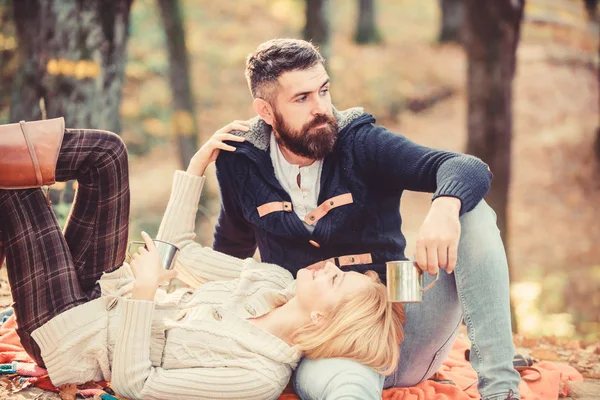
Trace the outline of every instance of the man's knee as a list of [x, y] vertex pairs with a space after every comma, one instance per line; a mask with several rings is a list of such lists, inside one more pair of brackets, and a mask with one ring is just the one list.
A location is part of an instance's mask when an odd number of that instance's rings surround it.
[[296, 372], [295, 381], [296, 393], [304, 400], [334, 400], [343, 399], [380, 400], [383, 388], [383, 377], [370, 368], [356, 362], [344, 359], [330, 359], [314, 360], [304, 359]]
[[485, 200], [481, 200], [472, 210], [464, 214], [460, 218], [461, 224], [463, 228], [482, 226], [489, 227], [497, 227], [496, 223], [497, 217], [495, 212], [488, 204]]

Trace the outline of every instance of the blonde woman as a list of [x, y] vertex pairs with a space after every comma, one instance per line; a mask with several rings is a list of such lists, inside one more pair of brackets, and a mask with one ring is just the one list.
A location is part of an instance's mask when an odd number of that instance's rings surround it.
[[[79, 183], [74, 205], [63, 233], [39, 185], [40, 181], [27, 182], [14, 171], [21, 168], [15, 160], [0, 162], [0, 176], [15, 178], [9, 182], [0, 181], [0, 258], [5, 254], [19, 334], [26, 350], [41, 366], [45, 366], [54, 385], [110, 379], [117, 393], [135, 399], [197, 399], [201, 398], [260, 399], [278, 398], [302, 355], [312, 358], [346, 357], [388, 375], [397, 367], [402, 333], [403, 312], [386, 301], [386, 289], [374, 273], [343, 272], [331, 263], [317, 269], [299, 271], [296, 282], [288, 271], [275, 265], [234, 258], [195, 243], [194, 222], [206, 166], [215, 160], [220, 150], [235, 151], [224, 140], [243, 141], [228, 132], [233, 129], [248, 129], [239, 121], [216, 133], [196, 154], [187, 171], [176, 171], [171, 195], [157, 238], [176, 244], [181, 250], [175, 271], [164, 271], [150, 236], [142, 234], [148, 249], [141, 248], [129, 264], [124, 263], [128, 232], [129, 200], [127, 153], [121, 138], [109, 132], [86, 130], [64, 130], [61, 122], [43, 136], [57, 143], [52, 171], [58, 181], [77, 179]], [[191, 287], [168, 294], [159, 288], [159, 283], [176, 275]], [[25, 159], [41, 149], [28, 141], [29, 147], [11, 148], [12, 160]], [[0, 146], [10, 146], [7, 135], [18, 126], [0, 126]], [[22, 134], [44, 130], [35, 122], [19, 126]]]

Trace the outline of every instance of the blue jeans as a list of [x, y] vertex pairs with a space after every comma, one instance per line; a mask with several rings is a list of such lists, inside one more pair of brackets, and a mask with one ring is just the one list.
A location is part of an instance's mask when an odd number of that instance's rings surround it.
[[[405, 305], [406, 321], [404, 325], [405, 338], [401, 348], [400, 363], [395, 373], [387, 377], [383, 377], [370, 368], [353, 361], [341, 359], [302, 360], [296, 372], [295, 381], [296, 392], [304, 400], [336, 400], [341, 399], [380, 400], [383, 388], [412, 386], [427, 379], [436, 372], [445, 360], [452, 348], [461, 322], [464, 318], [472, 345], [470, 360], [479, 377], [478, 388], [483, 400], [497, 400], [506, 398], [510, 389], [517, 395], [520, 376], [513, 366], [514, 347], [512, 340], [510, 313], [508, 267], [505, 252], [496, 224], [496, 215], [483, 200], [471, 211], [460, 217], [462, 231], [458, 251], [458, 265], [452, 275], [440, 269], [440, 280], [425, 294], [421, 303], [409, 303]], [[434, 278], [425, 273], [425, 284], [431, 282]]]

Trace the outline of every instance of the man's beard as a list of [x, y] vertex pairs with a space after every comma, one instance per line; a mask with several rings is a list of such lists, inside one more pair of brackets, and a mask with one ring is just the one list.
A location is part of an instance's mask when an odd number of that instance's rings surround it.
[[[324, 114], [319, 114], [310, 122], [304, 125], [299, 132], [293, 131], [286, 123], [281, 115], [277, 110], [274, 110], [275, 123], [274, 128], [278, 134], [276, 138], [277, 143], [291, 151], [294, 154], [314, 160], [324, 159], [328, 154], [332, 152], [338, 135], [338, 127], [337, 120]], [[320, 128], [314, 128], [323, 123], [328, 124]]]

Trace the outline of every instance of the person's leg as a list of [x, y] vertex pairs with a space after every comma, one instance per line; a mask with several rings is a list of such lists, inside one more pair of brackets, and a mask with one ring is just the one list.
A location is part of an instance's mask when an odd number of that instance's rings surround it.
[[124, 260], [128, 226], [129, 198], [126, 149], [120, 138], [112, 133], [87, 130], [66, 130], [58, 158], [56, 176], [58, 181], [76, 179], [80, 182], [77, 194], [65, 231], [66, 240], [61, 233], [54, 215], [40, 189], [16, 190], [0, 190], [0, 231], [3, 231], [4, 248], [6, 252], [9, 278], [15, 302], [15, 311], [19, 324], [19, 335], [25, 348], [39, 364], [43, 365], [37, 346], [29, 334], [54, 316], [98, 295], [99, 291], [95, 283], [104, 271], [119, 265]]
[[334, 400], [341, 399], [348, 400], [352, 399], [361, 400], [381, 400], [383, 385], [383, 377], [370, 368], [358, 363], [345, 359], [336, 358], [313, 360], [305, 358], [300, 362], [294, 378], [294, 385], [296, 393], [304, 400]]
[[483, 400], [505, 399], [510, 391], [517, 394], [521, 375], [513, 368], [514, 346], [512, 336], [510, 309], [510, 294], [508, 266], [505, 250], [496, 223], [496, 216], [493, 210], [482, 200], [475, 209], [461, 217], [461, 224], [464, 230], [459, 247], [459, 264], [454, 273], [468, 334], [472, 344], [470, 356], [472, 365], [479, 377], [478, 388]]
[[[404, 326], [404, 340], [400, 347], [400, 358], [398, 368], [394, 373], [385, 379], [385, 387], [405, 387], [412, 386], [427, 379], [437, 371], [449, 354], [452, 348], [462, 320], [462, 310], [458, 298], [454, 276], [446, 273], [442, 268], [439, 281], [423, 295], [423, 301], [419, 303], [405, 303], [404, 308], [406, 319]], [[425, 285], [430, 283], [435, 279], [426, 272], [423, 280]]]
[[39, 365], [44, 366], [38, 347], [30, 335], [33, 331], [56, 315], [86, 301], [87, 297], [81, 289], [72, 263], [72, 259], [67, 245], [61, 232], [56, 218], [41, 189], [25, 189], [23, 190], [0, 190], [0, 228], [3, 232], [8, 276], [14, 303], [13, 305], [18, 324], [17, 332], [25, 349]]
[[[399, 387], [410, 386], [428, 378], [437, 371], [451, 350], [461, 318], [461, 312], [467, 325], [469, 337], [472, 343], [471, 362], [479, 377], [478, 389], [484, 400], [504, 399], [511, 390], [518, 394], [519, 375], [512, 366], [514, 352], [510, 321], [508, 270], [505, 253], [495, 221], [495, 214], [483, 200], [475, 209], [461, 217], [462, 232], [459, 247], [458, 264], [453, 275], [440, 270], [440, 281], [424, 295], [424, 302], [406, 305], [405, 341], [402, 345], [399, 368], [394, 375], [386, 378], [385, 387]], [[427, 275], [427, 282], [433, 279]]]
[[121, 138], [110, 132], [84, 129], [79, 130], [67, 128], [57, 163], [56, 177], [57, 181], [77, 180], [78, 186], [73, 206], [64, 230], [64, 236], [71, 252], [77, 275], [82, 289], [91, 299], [100, 295], [100, 289], [96, 283], [104, 271], [120, 266], [125, 260], [129, 223], [130, 197], [128, 175], [128, 161], [126, 148]]

